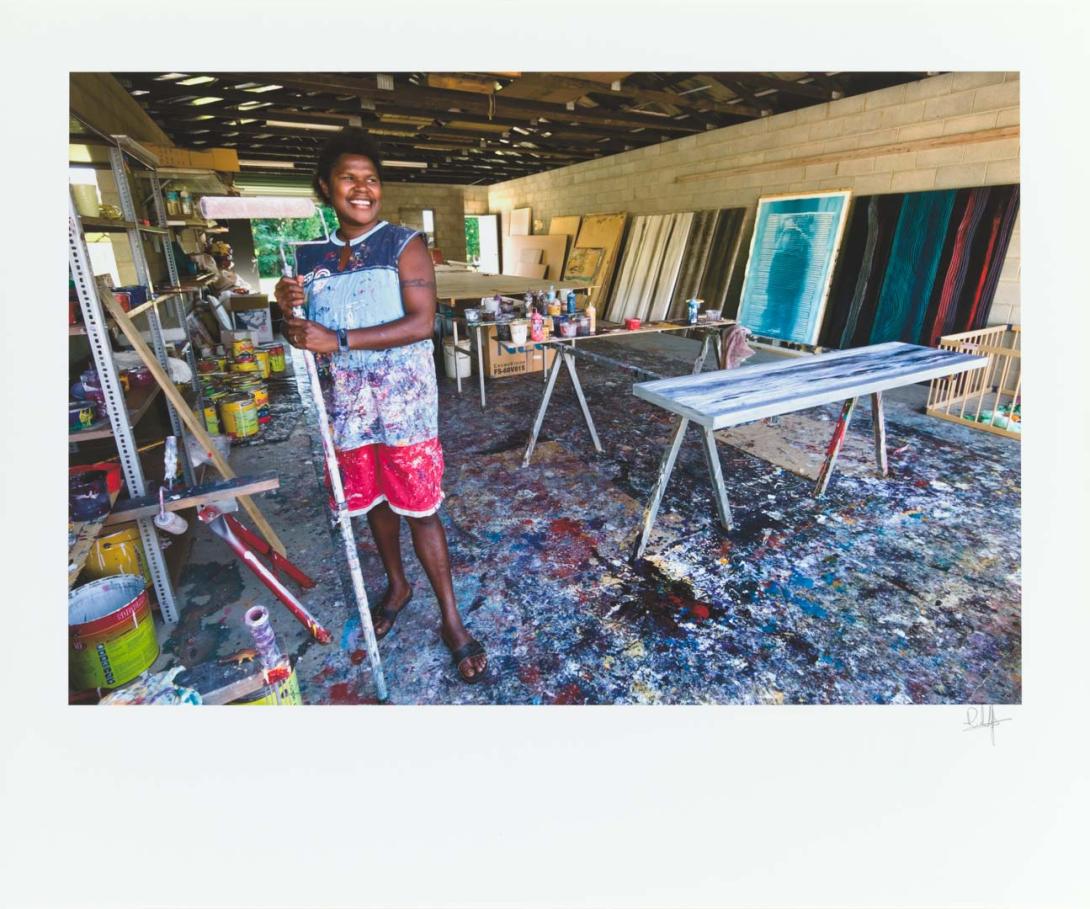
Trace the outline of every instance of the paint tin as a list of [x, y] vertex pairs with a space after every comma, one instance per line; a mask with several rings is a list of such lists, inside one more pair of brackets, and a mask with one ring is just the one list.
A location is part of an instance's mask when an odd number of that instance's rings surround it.
[[89, 428], [95, 421], [95, 409], [93, 404], [83, 401], [69, 401], [69, 428], [70, 432], [77, 432]]
[[281, 681], [268, 685], [249, 695], [232, 702], [232, 705], [249, 706], [298, 706], [303, 704], [295, 667], [291, 666], [290, 673]]
[[265, 379], [269, 378], [271, 371], [270, 355], [268, 351], [263, 349], [257, 349], [253, 354], [258, 365], [261, 378]]
[[87, 558], [84, 570], [89, 577], [96, 579], [119, 575], [142, 576], [146, 586], [150, 586], [152, 581], [138, 527], [135, 521], [118, 526], [112, 533], [99, 535]]
[[256, 359], [242, 360], [236, 359], [231, 362], [231, 371], [237, 373], [250, 372], [259, 373], [260, 367]]
[[74, 690], [116, 687], [132, 680], [154, 663], [159, 651], [143, 577], [122, 574], [83, 585], [69, 593], [69, 684]]
[[203, 414], [205, 426], [209, 434], [217, 436], [220, 432], [219, 421], [217, 409], [214, 403], [207, 403], [203, 409]]
[[578, 323], [575, 319], [569, 318], [564, 318], [560, 323], [560, 336], [566, 338], [576, 337], [578, 333]]
[[203, 374], [213, 373], [219, 370], [217, 362], [215, 359], [202, 359], [197, 362], [197, 369], [198, 373]]
[[528, 326], [526, 320], [517, 320], [510, 323], [510, 338], [513, 345], [520, 347], [525, 346], [527, 340]]
[[247, 338], [240, 338], [232, 340], [232, 358], [236, 360], [243, 359], [252, 359], [254, 349], [252, 341]]
[[625, 325], [626, 329], [631, 330], [635, 330], [639, 328], [641, 324], [640, 319], [636, 318], [627, 318], [625, 321]]
[[480, 320], [480, 310], [476, 308], [467, 308], [464, 313], [466, 322], [468, 324], [477, 324]]
[[220, 404], [220, 412], [223, 428], [228, 436], [233, 440], [241, 440], [253, 437], [258, 433], [258, 423], [257, 410], [252, 396], [248, 394], [234, 394], [226, 397]]
[[91, 464], [75, 465], [69, 468], [69, 476], [89, 471], [102, 471], [106, 473], [107, 491], [111, 496], [121, 491], [122, 483], [121, 465], [118, 461], [104, 461]]
[[69, 514], [73, 520], [86, 522], [99, 520], [109, 514], [111, 505], [106, 471], [91, 470], [69, 475]]
[[263, 424], [268, 423], [271, 417], [267, 386], [255, 377], [246, 377], [236, 381], [235, 390], [240, 393], [249, 394], [253, 397], [258, 416], [259, 423]]
[[269, 358], [269, 362], [271, 373], [276, 374], [283, 373], [286, 367], [285, 350], [283, 343], [275, 342], [261, 346], [263, 350], [267, 351]]
[[577, 336], [590, 336], [590, 320], [588, 316], [584, 315], [579, 315], [575, 320], [577, 324]]

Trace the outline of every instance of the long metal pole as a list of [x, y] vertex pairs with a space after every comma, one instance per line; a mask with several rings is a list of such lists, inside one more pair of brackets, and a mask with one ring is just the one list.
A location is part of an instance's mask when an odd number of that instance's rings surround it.
[[[387, 700], [387, 690], [358, 556], [356, 543], [342, 483], [337, 459], [315, 359], [312, 351], [304, 350], [303, 354], [318, 419], [327, 469], [334, 500], [337, 522], [340, 528], [346, 556], [360, 615], [369, 661], [379, 701]], [[294, 270], [288, 265], [286, 258], [282, 258], [284, 276], [291, 278]], [[297, 318], [304, 318], [303, 307], [296, 307], [293, 312]]]

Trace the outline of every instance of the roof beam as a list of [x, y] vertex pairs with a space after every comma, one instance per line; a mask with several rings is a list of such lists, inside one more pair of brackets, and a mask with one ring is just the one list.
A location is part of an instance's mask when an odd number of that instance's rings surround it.
[[813, 83], [801, 83], [789, 80], [785, 80], [763, 73], [757, 73], [735, 72], [736, 73], [717, 73], [712, 75], [735, 81], [743, 80], [746, 84], [766, 88], [771, 88], [783, 92], [823, 101], [833, 100], [831, 91]]

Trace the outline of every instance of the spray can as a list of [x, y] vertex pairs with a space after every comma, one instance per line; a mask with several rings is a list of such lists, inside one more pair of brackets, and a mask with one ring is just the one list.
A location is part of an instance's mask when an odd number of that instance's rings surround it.
[[567, 312], [570, 316], [576, 313], [576, 295], [574, 290], [569, 290], [566, 296]]
[[693, 298], [688, 301], [688, 320], [689, 324], [697, 324], [700, 301], [697, 298]]

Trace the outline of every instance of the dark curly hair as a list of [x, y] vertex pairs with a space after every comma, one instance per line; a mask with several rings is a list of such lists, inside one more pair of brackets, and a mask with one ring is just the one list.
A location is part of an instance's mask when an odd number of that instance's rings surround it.
[[330, 138], [322, 149], [318, 158], [312, 184], [313, 190], [322, 201], [329, 205], [330, 200], [321, 188], [320, 180], [329, 184], [333, 167], [339, 156], [347, 154], [364, 156], [372, 161], [380, 182], [383, 178], [381, 152], [377, 141], [364, 129], [357, 127], [346, 127]]

